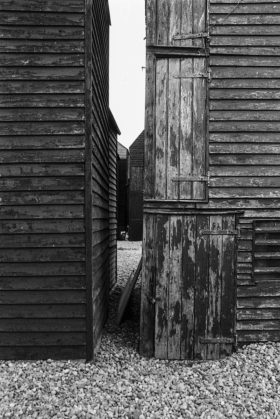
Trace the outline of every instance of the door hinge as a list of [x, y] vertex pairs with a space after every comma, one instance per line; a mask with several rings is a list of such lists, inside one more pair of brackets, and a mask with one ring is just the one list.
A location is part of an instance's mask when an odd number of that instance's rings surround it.
[[207, 182], [207, 186], [209, 186], [210, 180], [210, 173], [208, 172], [207, 176], [191, 176], [193, 175], [185, 176], [181, 176], [173, 177], [172, 180], [174, 182]]
[[236, 230], [202, 230], [201, 233], [203, 235], [238, 235], [238, 231]]
[[204, 72], [189, 73], [185, 74], [181, 74], [173, 76], [173, 78], [177, 79], [181, 79], [198, 78], [206, 78], [209, 83], [210, 83], [212, 79], [211, 78], [211, 73], [210, 68], [208, 71]]
[[184, 34], [184, 33], [173, 36], [173, 39], [174, 41], [179, 40], [198, 39], [199, 38], [209, 38], [209, 33], [207, 32], [200, 32], [200, 33], [193, 34], [195, 33], [189, 34]]
[[203, 344], [235, 344], [235, 338], [206, 338], [200, 337], [199, 340], [200, 343]]
[[146, 296], [148, 300], [151, 304], [154, 304], [158, 301], [156, 299], [150, 296], [146, 293]]

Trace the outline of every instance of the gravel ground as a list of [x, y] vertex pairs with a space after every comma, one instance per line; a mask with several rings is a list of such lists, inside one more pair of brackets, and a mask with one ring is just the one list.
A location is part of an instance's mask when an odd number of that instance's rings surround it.
[[131, 270], [136, 268], [141, 255], [141, 242], [118, 242], [118, 256], [119, 282], [112, 295], [109, 320], [104, 331], [100, 352], [95, 364], [85, 364], [81, 362], [56, 362], [49, 360], [45, 362], [0, 362], [0, 418], [23, 418], [126, 418], [130, 419], [171, 418], [191, 419], [196, 418], [214, 419], [221, 418], [280, 418], [280, 344], [250, 345], [227, 359], [202, 363], [191, 363], [179, 361], [160, 361], [153, 359], [141, 359], [137, 352], [139, 340], [139, 312], [140, 282], [137, 283], [131, 303], [128, 308], [125, 320], [120, 328], [115, 324], [117, 306], [121, 291]]

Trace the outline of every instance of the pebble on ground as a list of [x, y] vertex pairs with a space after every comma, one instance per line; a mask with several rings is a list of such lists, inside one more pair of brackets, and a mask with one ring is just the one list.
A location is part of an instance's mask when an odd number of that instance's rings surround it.
[[6, 362], [0, 361], [0, 418], [69, 418], [73, 419], [88, 418], [100, 419], [105, 418], [148, 419], [156, 418], [207, 419], [231, 418], [235, 419], [250, 418], [264, 419], [280, 418], [280, 343], [254, 344], [243, 348], [232, 356], [222, 360], [199, 363], [190, 363], [186, 361], [169, 361], [141, 358], [138, 353], [139, 333], [140, 281], [138, 281], [121, 327], [116, 324], [116, 311], [122, 290], [131, 271], [136, 268], [141, 256], [141, 242], [119, 241], [118, 246], [118, 284], [111, 297], [109, 318], [104, 331], [100, 351], [96, 361], [90, 364], [70, 361]]

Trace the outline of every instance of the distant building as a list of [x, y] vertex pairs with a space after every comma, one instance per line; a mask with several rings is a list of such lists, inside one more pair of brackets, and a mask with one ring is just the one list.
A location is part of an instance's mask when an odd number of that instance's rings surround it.
[[120, 238], [121, 232], [127, 231], [128, 221], [128, 210], [127, 187], [127, 170], [128, 152], [127, 148], [118, 142], [118, 172], [117, 195], [117, 223], [118, 239]]

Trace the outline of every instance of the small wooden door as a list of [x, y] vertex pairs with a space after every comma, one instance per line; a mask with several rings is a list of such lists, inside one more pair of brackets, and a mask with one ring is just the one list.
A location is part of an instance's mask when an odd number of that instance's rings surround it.
[[173, 216], [161, 215], [157, 216], [156, 240], [158, 244], [155, 271], [155, 333], [154, 354], [155, 358], [172, 359], [218, 359], [232, 353], [235, 342], [235, 318], [236, 296], [235, 276], [236, 256], [236, 242], [235, 215], [195, 215]]

